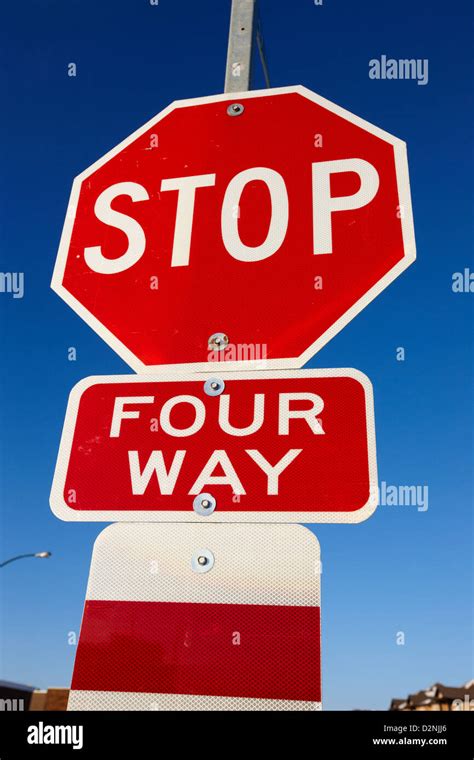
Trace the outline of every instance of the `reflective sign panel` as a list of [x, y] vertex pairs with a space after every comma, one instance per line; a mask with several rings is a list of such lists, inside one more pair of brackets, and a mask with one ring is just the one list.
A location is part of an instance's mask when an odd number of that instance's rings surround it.
[[272, 371], [183, 375], [93, 377], [80, 382], [71, 392], [51, 496], [51, 507], [57, 516], [66, 520], [222, 522], [358, 522], [370, 516], [377, 503], [377, 482], [372, 387], [366, 376], [353, 369], [332, 370]]
[[[255, 369], [263, 358], [271, 369], [301, 367], [415, 260], [415, 246], [405, 143], [302, 86], [239, 93], [242, 109], [237, 116], [230, 108], [236, 97], [228, 94], [174, 102], [79, 175], [74, 181], [52, 282], [53, 289], [137, 372], [154, 369], [206, 371], [217, 349], [233, 369]], [[222, 333], [225, 345], [216, 346], [210, 337]]]
[[100, 535], [95, 544], [68, 708], [74, 710], [316, 710], [321, 708], [320, 641], [320, 566], [318, 541], [308, 529], [298, 525], [218, 525], [126, 524], [109, 526]]

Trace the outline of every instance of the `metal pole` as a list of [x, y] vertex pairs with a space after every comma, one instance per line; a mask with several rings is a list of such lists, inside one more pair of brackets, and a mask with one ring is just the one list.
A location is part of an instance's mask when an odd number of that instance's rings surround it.
[[227, 58], [225, 84], [224, 91], [229, 93], [250, 90], [250, 84], [255, 18], [255, 0], [232, 0], [232, 5]]

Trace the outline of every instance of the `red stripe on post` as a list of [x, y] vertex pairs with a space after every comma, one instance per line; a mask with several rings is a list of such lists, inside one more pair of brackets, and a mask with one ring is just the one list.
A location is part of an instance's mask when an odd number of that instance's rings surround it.
[[78, 690], [180, 694], [316, 701], [321, 701], [320, 668], [320, 607], [193, 603], [111, 601], [86, 600], [71, 689]]

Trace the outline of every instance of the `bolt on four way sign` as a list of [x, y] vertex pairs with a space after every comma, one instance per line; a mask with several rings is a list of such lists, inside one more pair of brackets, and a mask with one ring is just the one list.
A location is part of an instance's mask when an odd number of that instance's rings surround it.
[[405, 142], [302, 87], [297, 86], [176, 101], [79, 175], [74, 182], [51, 287], [137, 372], [160, 368], [209, 370], [209, 361], [225, 361], [228, 369], [257, 368], [264, 359], [267, 369], [300, 368], [416, 258]]
[[265, 371], [211, 374], [91, 377], [82, 381], [71, 391], [51, 495], [51, 508], [60, 519], [80, 521], [267, 522], [358, 522], [367, 518], [377, 506], [377, 480], [372, 388], [367, 376], [353, 369]]

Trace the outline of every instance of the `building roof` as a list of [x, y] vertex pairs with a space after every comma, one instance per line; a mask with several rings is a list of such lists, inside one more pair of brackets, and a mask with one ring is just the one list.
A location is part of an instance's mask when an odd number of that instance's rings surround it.
[[400, 709], [402, 705], [406, 704], [406, 700], [404, 699], [392, 698], [390, 706], [390, 710], [396, 710]]
[[424, 704], [428, 705], [433, 702], [433, 698], [430, 696], [424, 690], [418, 692], [414, 694], [408, 694], [408, 703], [415, 706], [424, 705]]
[[466, 696], [470, 699], [474, 698], [474, 685], [467, 684], [466, 686], [458, 687], [451, 687], [439, 683], [435, 684], [436, 690], [436, 696], [449, 700], [459, 699], [463, 700]]
[[4, 680], [0, 680], [0, 690], [6, 689], [16, 691], [21, 691], [30, 692], [34, 691], [36, 687], [29, 685], [12, 682]]
[[391, 699], [390, 710], [402, 710], [408, 707], [414, 708], [438, 703], [442, 701], [446, 701], [451, 702], [455, 700], [460, 700], [464, 701], [466, 697], [471, 700], [474, 699], [474, 681], [468, 681], [464, 686], [458, 687], [447, 686], [438, 682], [427, 689], [411, 694], [404, 700], [396, 698]]

